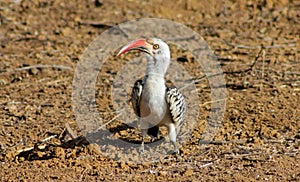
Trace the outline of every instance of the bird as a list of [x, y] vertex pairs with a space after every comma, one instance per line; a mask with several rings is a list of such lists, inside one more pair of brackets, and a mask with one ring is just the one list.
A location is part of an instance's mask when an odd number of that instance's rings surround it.
[[168, 137], [173, 146], [173, 153], [179, 153], [179, 150], [177, 146], [176, 141], [185, 117], [186, 111], [186, 103], [183, 94], [174, 86], [170, 87], [166, 86], [165, 76], [169, 67], [171, 60], [170, 46], [161, 39], [152, 37], [152, 38], [138, 39], [129, 43], [120, 49], [116, 56], [118, 57], [123, 54], [130, 51], [137, 50], [145, 53], [146, 59], [147, 60], [145, 76], [141, 79], [136, 80], [131, 91], [131, 98], [130, 100], [135, 113], [139, 119], [142, 136], [141, 151], [144, 151], [144, 140], [148, 133], [152, 138], [158, 136], [160, 126], [166, 127], [168, 131]]

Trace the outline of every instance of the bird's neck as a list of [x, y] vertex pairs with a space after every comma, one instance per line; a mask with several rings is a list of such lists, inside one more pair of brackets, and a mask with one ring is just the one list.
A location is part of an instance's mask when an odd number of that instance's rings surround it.
[[147, 61], [146, 76], [149, 77], [155, 77], [164, 79], [165, 76], [169, 66], [170, 62], [170, 58], [168, 57], [160, 57], [159, 59], [154, 57], [148, 57]]

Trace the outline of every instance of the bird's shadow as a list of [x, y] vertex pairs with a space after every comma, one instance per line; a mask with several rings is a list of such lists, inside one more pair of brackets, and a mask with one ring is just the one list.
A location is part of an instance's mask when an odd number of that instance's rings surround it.
[[[141, 143], [141, 137], [130, 138], [123, 136], [115, 137], [115, 134], [130, 129], [137, 129], [124, 123], [122, 123], [112, 127], [107, 128], [109, 129], [100, 129], [96, 131], [88, 133], [83, 136], [77, 136], [76, 138], [72, 139], [66, 141], [62, 139], [59, 145], [48, 143], [43, 149], [39, 149], [40, 143], [36, 143], [32, 149], [19, 152], [15, 157], [15, 158], [22, 158], [22, 157], [26, 160], [30, 161], [39, 160], [46, 160], [51, 159], [57, 157], [54, 153], [55, 153], [53, 149], [60, 147], [66, 149], [78, 147], [84, 147], [90, 144], [97, 144], [102, 150], [106, 150], [108, 148], [118, 148], [128, 152], [134, 149], [140, 149]], [[160, 136], [155, 138], [149, 142], [145, 142], [145, 149], [158, 146], [164, 141], [164, 137]], [[43, 155], [39, 155], [39, 153], [44, 153]]]
[[[139, 148], [142, 142], [142, 138], [141, 136], [137, 137], [136, 136], [132, 137], [128, 137], [129, 135], [130, 134], [125, 135], [118, 135], [118, 137], [116, 137], [117, 132], [119, 134], [123, 131], [127, 132], [126, 131], [131, 130], [136, 130], [138, 129], [134, 127], [123, 123], [118, 124], [118, 125], [109, 127], [106, 129], [102, 129], [92, 132], [86, 134], [85, 137], [89, 143], [94, 143], [100, 146], [107, 146], [121, 148], [125, 150], [135, 148]], [[163, 136], [159, 135], [159, 136], [149, 141], [145, 141], [145, 146], [150, 145], [153, 147], [160, 145], [165, 140]]]

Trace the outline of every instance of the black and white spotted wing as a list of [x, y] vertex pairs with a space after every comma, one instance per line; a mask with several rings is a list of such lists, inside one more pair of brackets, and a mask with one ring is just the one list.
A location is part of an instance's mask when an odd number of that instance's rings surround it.
[[185, 99], [184, 97], [176, 87], [171, 87], [166, 89], [166, 100], [169, 106], [169, 107], [173, 122], [178, 126], [181, 126], [184, 120], [185, 115], [186, 111], [186, 106]]
[[137, 80], [134, 84], [134, 85], [132, 89], [131, 96], [131, 100], [132, 106], [136, 115], [139, 117], [141, 117], [140, 108], [140, 101], [142, 93], [144, 83], [142, 79]]

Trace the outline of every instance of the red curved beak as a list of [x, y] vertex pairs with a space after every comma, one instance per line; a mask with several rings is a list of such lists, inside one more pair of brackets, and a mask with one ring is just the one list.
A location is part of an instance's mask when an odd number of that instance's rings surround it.
[[151, 54], [150, 50], [149, 47], [150, 49], [150, 44], [145, 40], [147, 39], [139, 39], [137, 40], [132, 42], [125, 46], [120, 50], [116, 56], [118, 57], [119, 56], [129, 51], [134, 50], [139, 50], [145, 52], [149, 54]]

